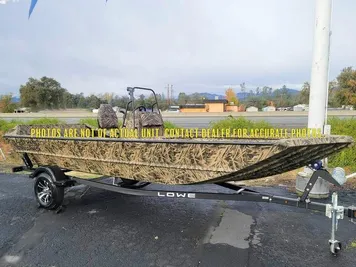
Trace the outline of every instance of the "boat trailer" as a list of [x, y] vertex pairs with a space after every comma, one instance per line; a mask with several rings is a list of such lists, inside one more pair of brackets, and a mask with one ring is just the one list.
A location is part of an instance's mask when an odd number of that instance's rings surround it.
[[[323, 212], [327, 217], [331, 219], [331, 233], [329, 243], [331, 253], [336, 256], [342, 249], [341, 242], [337, 240], [335, 235], [338, 228], [338, 220], [347, 217], [352, 220], [356, 218], [356, 206], [343, 207], [338, 205], [338, 195], [335, 191], [332, 195], [331, 204], [327, 204], [311, 201], [308, 196], [318, 178], [321, 178], [337, 186], [341, 186], [339, 177], [334, 177], [326, 170], [322, 166], [319, 162], [308, 165], [314, 171], [305, 188], [303, 193], [300, 197], [292, 198], [267, 194], [225, 182], [216, 183], [216, 185], [232, 190], [234, 193], [191, 192], [193, 191], [167, 190], [160, 190], [144, 189], [150, 182], [139, 182], [131, 180], [105, 176], [92, 179], [85, 179], [68, 175], [66, 173], [72, 170], [62, 169], [56, 166], [41, 166], [35, 169], [27, 154], [25, 152], [22, 157], [25, 166], [14, 167], [11, 171], [16, 172], [27, 170], [32, 171], [29, 177], [35, 179], [34, 188], [36, 199], [40, 207], [50, 210], [55, 210], [58, 214], [62, 209], [62, 205], [64, 197], [64, 188], [73, 186], [80, 184], [129, 195], [165, 198], [202, 199], [211, 200], [236, 201], [244, 201], [272, 203]], [[193, 186], [199, 187], [199, 184], [190, 185], [190, 189]]]

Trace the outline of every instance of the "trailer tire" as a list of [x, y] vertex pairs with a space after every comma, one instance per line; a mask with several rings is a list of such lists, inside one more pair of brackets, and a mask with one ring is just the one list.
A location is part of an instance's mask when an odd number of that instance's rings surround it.
[[34, 189], [36, 199], [40, 206], [48, 210], [54, 210], [58, 208], [62, 205], [64, 197], [64, 189], [63, 187], [59, 187], [54, 184], [53, 180], [50, 175], [44, 172], [40, 172], [35, 178]]
[[338, 241], [333, 244], [330, 242], [329, 241], [330, 249], [330, 250], [333, 256], [337, 256], [342, 249], [342, 245], [341, 242]]

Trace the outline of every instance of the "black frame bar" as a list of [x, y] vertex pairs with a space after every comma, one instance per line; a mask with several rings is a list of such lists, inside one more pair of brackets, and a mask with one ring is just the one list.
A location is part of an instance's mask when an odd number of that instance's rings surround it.
[[154, 90], [150, 88], [140, 87], [127, 87], [127, 90], [129, 94], [130, 100], [127, 104], [126, 109], [126, 113], [124, 114], [123, 125], [123, 126], [127, 126], [125, 125], [127, 113], [129, 110], [129, 105], [131, 104], [132, 111], [133, 115], [133, 124], [135, 129], [135, 112], [136, 108], [135, 107], [135, 102], [134, 91], [138, 89], [139, 90], [143, 90], [152, 92], [154, 96], [155, 100], [155, 102], [152, 106], [152, 113], [155, 105], [157, 106], [158, 113], [161, 114], [160, 110], [159, 109], [158, 103], [155, 91]]
[[[117, 185], [107, 184], [109, 183], [98, 182], [98, 178], [94, 181], [75, 177], [70, 177], [70, 179], [78, 183], [102, 189], [115, 192], [129, 195], [171, 198], [199, 199], [212, 200], [237, 201], [247, 201], [256, 202], [273, 203], [288, 206], [313, 210], [320, 211], [325, 213], [326, 211], [327, 204], [317, 202], [313, 202], [308, 199], [304, 202], [299, 198], [292, 198], [272, 195], [259, 192], [241, 187], [228, 183], [217, 183], [217, 185], [233, 190], [237, 192], [232, 194], [226, 193], [198, 192], [193, 192], [177, 190], [157, 190], [137, 189], [127, 188]], [[344, 211], [344, 215], [350, 218], [356, 218], [356, 207], [345, 207]]]
[[[144, 183], [143, 185], [127, 187], [123, 184], [112, 184], [101, 182], [101, 180], [111, 178], [107, 176], [100, 177], [93, 180], [89, 180], [67, 175], [64, 173], [70, 171], [69, 169], [62, 169], [63, 174], [67, 179], [60, 181], [55, 181], [55, 185], [61, 187], [68, 187], [73, 186], [78, 183], [106, 190], [129, 195], [174, 198], [197, 199], [235, 201], [246, 201], [272, 203], [306, 209], [321, 211], [325, 213], [328, 205], [323, 203], [309, 201], [308, 195], [316, 180], [320, 177], [334, 184], [338, 183], [325, 169], [317, 170], [314, 172], [305, 189], [301, 198], [292, 198], [267, 194], [256, 191], [225, 182], [220, 182], [215, 184], [234, 191], [236, 192], [232, 194], [226, 193], [200, 192], [195, 192], [176, 190], [147, 190], [142, 188], [151, 183]], [[33, 174], [36, 170], [27, 154], [25, 152], [22, 158], [26, 166], [13, 167], [12, 171], [17, 172], [25, 170], [29, 170], [34, 171], [28, 177], [33, 178]], [[344, 215], [350, 218], [356, 218], [356, 206], [351, 206], [347, 207], [344, 207]], [[189, 185], [192, 186], [199, 186], [199, 184]]]

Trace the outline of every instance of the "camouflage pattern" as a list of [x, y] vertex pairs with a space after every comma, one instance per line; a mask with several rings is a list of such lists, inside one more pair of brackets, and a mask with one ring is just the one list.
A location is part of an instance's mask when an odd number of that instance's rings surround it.
[[[160, 114], [156, 112], [147, 112], [135, 111], [135, 129], [137, 129], [139, 139], [140, 138], [141, 138], [142, 129], [157, 129], [158, 131], [158, 136], [162, 136], [164, 133], [164, 125], [163, 120], [161, 114]], [[132, 112], [127, 112], [125, 125], [127, 129], [133, 129], [134, 122], [133, 121], [133, 116]]]
[[101, 104], [99, 109], [98, 112], [98, 123], [100, 128], [110, 129], [111, 128], [117, 128], [118, 126], [118, 118], [116, 114], [111, 105], [107, 104]]
[[144, 113], [146, 112], [142, 112], [140, 115], [140, 119], [142, 123], [142, 127], [153, 126], [162, 126], [163, 124], [162, 118], [159, 113], [150, 112]]
[[[179, 139], [159, 137], [150, 139], [108, 138], [38, 138], [28, 136], [31, 130], [29, 126], [19, 125], [11, 132], [7, 133], [4, 137], [14, 148], [19, 153], [27, 153], [34, 164], [40, 165], [56, 165], [60, 167], [77, 171], [100, 174], [156, 183], [172, 184], [210, 183], [226, 181], [236, 181], [260, 178], [285, 172], [302, 167], [315, 160], [324, 158], [350, 145], [353, 141], [351, 137], [345, 136], [332, 136], [317, 138], [263, 139], [204, 139], [200, 138], [184, 139]], [[67, 128], [89, 129], [87, 125], [39, 125], [31, 127], [59, 128], [62, 132]]]

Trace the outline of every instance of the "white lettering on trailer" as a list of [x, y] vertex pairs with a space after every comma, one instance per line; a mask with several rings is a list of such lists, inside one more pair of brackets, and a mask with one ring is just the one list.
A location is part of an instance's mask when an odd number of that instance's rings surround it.
[[159, 192], [156, 194], [160, 197], [164, 197], [177, 198], [196, 198], [196, 197], [195, 193], [183, 193], [167, 192]]

